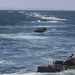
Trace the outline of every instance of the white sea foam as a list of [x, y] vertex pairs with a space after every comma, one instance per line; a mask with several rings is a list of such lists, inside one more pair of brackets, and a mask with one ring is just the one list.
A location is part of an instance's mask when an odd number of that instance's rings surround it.
[[67, 70], [69, 71], [65, 71], [54, 73], [38, 73], [34, 72], [30, 73], [21, 73], [17, 72], [17, 73], [5, 74], [0, 74], [1, 75], [75, 75], [75, 70]]
[[44, 16], [38, 13], [34, 13], [32, 12], [27, 14], [30, 16], [37, 17], [39, 17], [40, 18]]
[[32, 35], [20, 34], [2, 34], [1, 33], [0, 38], [4, 38], [15, 39], [46, 39], [48, 37], [42, 36], [36, 36]]
[[18, 73], [6, 74], [0, 74], [3, 75], [66, 75], [62, 72], [58, 73], [60, 72], [56, 73]]
[[50, 20], [65, 20], [67, 19], [63, 19], [55, 17], [49, 17], [51, 16], [47, 17], [43, 16], [42, 18], [41, 16], [41, 19]]
[[43, 21], [39, 20], [37, 21], [31, 21], [31, 23], [64, 23], [61, 21], [53, 21], [47, 20], [49, 21]]
[[44, 25], [41, 25], [37, 26], [28, 26], [31, 27], [40, 27], [38, 28], [42, 27], [51, 28], [61, 27], [65, 27], [63, 26], [54, 26]]
[[26, 13], [26, 15], [34, 17], [40, 17], [42, 16], [38, 13], [34, 13], [32, 12], [30, 13]]
[[17, 11], [20, 13], [24, 14], [26, 12], [24, 11]]
[[7, 12], [11, 13], [15, 12], [10, 10]]
[[53, 21], [62, 20], [60, 21], [65, 20], [67, 19], [63, 18], [60, 18], [52, 16], [48, 15], [50, 16], [46, 15], [42, 15], [38, 13], [32, 13], [32, 12], [28, 14], [27, 15], [40, 18], [44, 20], [50, 20], [48, 21], [53, 20]]
[[58, 21], [37, 21], [40, 23], [58, 23]]
[[12, 61], [10, 61], [0, 60], [0, 65], [3, 64], [4, 65], [5, 64], [14, 65], [16, 64]]
[[68, 70], [66, 71], [64, 72], [66, 73], [75, 73], [75, 70]]

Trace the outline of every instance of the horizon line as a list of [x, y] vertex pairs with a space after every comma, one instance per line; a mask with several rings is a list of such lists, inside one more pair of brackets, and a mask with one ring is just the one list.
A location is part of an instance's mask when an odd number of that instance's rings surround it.
[[49, 10], [51, 9], [0, 9], [1, 10], [13, 10], [11, 11], [15, 10], [19, 11], [17, 10], [26, 11], [75, 11], [75, 10], [68, 10], [62, 9], [64, 10], [54, 9]]

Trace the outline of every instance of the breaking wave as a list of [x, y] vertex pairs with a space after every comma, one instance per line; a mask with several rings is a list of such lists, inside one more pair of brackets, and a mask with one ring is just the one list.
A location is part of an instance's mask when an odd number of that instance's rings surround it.
[[31, 13], [27, 15], [29, 15], [29, 16], [41, 18], [43, 20], [55, 21], [59, 21], [60, 19], [60, 21], [67, 20], [64, 18], [60, 18], [49, 15], [42, 15], [38, 13]]
[[75, 75], [75, 70], [70, 70], [61, 72], [53, 73], [34, 73], [36, 72], [28, 73], [18, 73], [20, 72], [16, 73], [6, 74], [0, 74], [3, 75]]
[[40, 20], [36, 21], [31, 21], [31, 23], [59, 23], [59, 21], [43, 21]]
[[32, 35], [20, 34], [2, 34], [1, 33], [0, 38], [4, 38], [15, 39], [46, 39], [48, 37], [42, 36], [36, 36]]
[[42, 19], [51, 20], [65, 20], [67, 19], [63, 19], [55, 17], [49, 17], [51, 16], [47, 17], [41, 17]]
[[41, 25], [37, 26], [28, 26], [31, 27], [42, 27], [51, 28], [52, 27], [53, 28], [57, 28], [64, 27], [66, 26], [44, 26], [46, 25], [42, 26], [44, 25]]

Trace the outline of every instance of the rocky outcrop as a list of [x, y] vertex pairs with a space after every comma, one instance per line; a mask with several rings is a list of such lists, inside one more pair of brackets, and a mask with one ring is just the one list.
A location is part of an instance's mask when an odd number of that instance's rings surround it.
[[43, 27], [45, 28], [38, 28], [35, 30], [33, 31], [39, 33], [40, 33], [48, 31], [47, 30], [47, 28]]
[[68, 59], [70, 60], [62, 61], [56, 61], [52, 64], [54, 65], [42, 66], [38, 66], [38, 68], [37, 72], [60, 72], [64, 70], [73, 69], [75, 69], [75, 59]]

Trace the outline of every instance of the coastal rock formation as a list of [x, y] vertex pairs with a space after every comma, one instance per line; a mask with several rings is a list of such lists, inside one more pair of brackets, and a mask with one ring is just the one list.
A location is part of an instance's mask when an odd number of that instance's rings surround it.
[[73, 69], [75, 69], [75, 57], [72, 61], [71, 59], [64, 61], [56, 61], [52, 64], [54, 65], [42, 66], [38, 66], [38, 68], [37, 72], [50, 72], [48, 73], [53, 72], [60, 72], [64, 70]]

